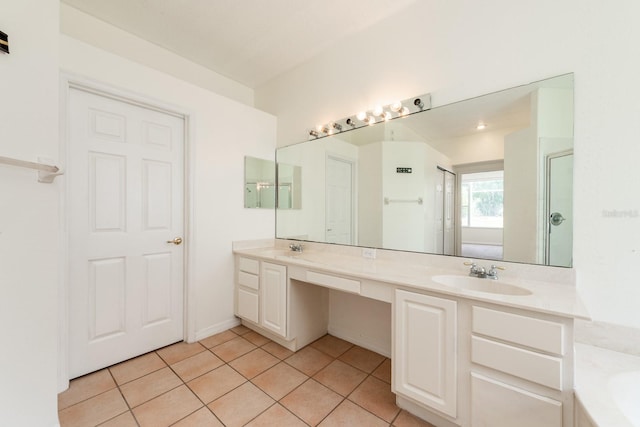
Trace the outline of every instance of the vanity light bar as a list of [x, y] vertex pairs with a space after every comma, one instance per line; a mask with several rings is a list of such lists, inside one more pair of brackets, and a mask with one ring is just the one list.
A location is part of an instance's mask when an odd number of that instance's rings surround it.
[[431, 109], [431, 94], [425, 94], [419, 96], [406, 99], [402, 101], [398, 101], [385, 106], [377, 106], [370, 110], [363, 111], [355, 115], [331, 122], [325, 125], [319, 125], [308, 131], [308, 135], [309, 139], [316, 139], [378, 123], [399, 118], [419, 112]]

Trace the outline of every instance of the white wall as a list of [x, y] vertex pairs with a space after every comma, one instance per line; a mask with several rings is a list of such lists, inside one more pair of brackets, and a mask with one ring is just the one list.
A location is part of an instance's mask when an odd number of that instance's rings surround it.
[[504, 158], [504, 136], [517, 130], [517, 128], [503, 128], [492, 131], [484, 131], [473, 134], [438, 142], [436, 147], [443, 147], [443, 151], [449, 158], [453, 165], [459, 165], [489, 161], [500, 160]]
[[537, 258], [538, 230], [538, 213], [537, 209], [538, 191], [538, 159], [537, 128], [534, 123], [530, 128], [524, 129], [505, 136], [504, 143], [505, 160], [504, 165], [503, 242], [503, 258], [515, 262], [534, 263], [543, 261]]
[[[60, 247], [58, 182], [51, 184], [38, 183], [35, 171], [0, 165], [0, 317], [2, 350], [0, 354], [0, 424], [10, 426], [53, 426], [57, 424], [57, 347], [59, 256]], [[0, 156], [36, 161], [39, 156], [49, 157], [57, 163], [58, 155], [58, 1], [23, 0], [19, 1], [0, 0], [0, 29], [9, 35], [11, 55], [0, 54]]]
[[223, 76], [138, 37], [97, 19], [66, 4], [60, 3], [60, 31], [64, 34], [138, 63], [163, 72], [188, 82], [192, 83], [221, 95], [249, 105], [253, 106], [253, 90], [237, 82]]
[[575, 223], [574, 262], [577, 272], [577, 285], [593, 317], [598, 320], [640, 327], [640, 288], [636, 284], [640, 273], [640, 217], [605, 217], [603, 210], [640, 210], [640, 197], [620, 183], [640, 182], [637, 160], [640, 156], [640, 122], [637, 118], [637, 95], [640, 91], [640, 28], [635, 20], [640, 14], [640, 1], [620, 0], [614, 3], [597, 0], [531, 0], [514, 2], [510, 0], [459, 0], [451, 1], [425, 0], [417, 2], [394, 17], [346, 40], [310, 61], [257, 89], [255, 94], [256, 106], [279, 116], [278, 144], [283, 145], [304, 139], [304, 130], [317, 123], [325, 123], [374, 105], [431, 91], [434, 106], [570, 72], [575, 72]]
[[195, 251], [190, 255], [194, 266], [191, 282], [194, 287], [195, 321], [196, 339], [221, 331], [233, 321], [233, 263], [231, 244], [234, 240], [273, 237], [274, 211], [264, 209], [244, 209], [243, 192], [244, 155], [272, 159], [275, 147], [275, 118], [259, 111], [163, 73], [94, 47], [62, 34], [60, 40], [60, 68], [148, 98], [170, 104], [190, 115], [193, 125], [190, 141], [194, 156], [195, 170], [193, 223]]
[[383, 152], [382, 147], [383, 141], [359, 146], [358, 180], [358, 245], [372, 247], [382, 247], [383, 241], [383, 195], [380, 190], [383, 186], [383, 175], [381, 166]]
[[500, 246], [503, 245], [503, 228], [492, 228], [470, 227], [461, 227], [461, 243], [492, 245], [496, 245]]
[[[405, 249], [415, 251], [425, 251], [425, 230], [427, 226], [426, 213], [428, 207], [433, 212], [432, 206], [435, 199], [435, 184], [427, 186], [427, 163], [430, 167], [433, 160], [427, 157], [427, 145], [421, 142], [401, 141], [383, 141], [382, 146], [382, 192], [384, 198], [400, 200], [413, 200], [423, 198], [423, 204], [391, 202], [383, 206], [383, 219], [382, 223], [383, 247], [391, 249]], [[402, 174], [396, 173], [396, 167], [408, 167], [412, 169], [412, 174]], [[435, 173], [435, 165], [429, 172]]]

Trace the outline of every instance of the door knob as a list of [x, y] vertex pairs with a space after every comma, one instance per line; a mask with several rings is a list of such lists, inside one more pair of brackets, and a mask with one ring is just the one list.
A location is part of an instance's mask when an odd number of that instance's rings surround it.
[[183, 239], [181, 237], [177, 237], [172, 240], [168, 240], [167, 243], [173, 243], [175, 245], [180, 245], [182, 243]]

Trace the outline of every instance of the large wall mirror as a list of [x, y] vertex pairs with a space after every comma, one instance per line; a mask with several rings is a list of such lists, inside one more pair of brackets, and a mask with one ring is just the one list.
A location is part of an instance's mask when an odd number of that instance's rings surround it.
[[396, 119], [277, 149], [277, 163], [297, 166], [303, 186], [299, 190], [301, 203], [298, 209], [276, 209], [276, 237], [281, 238], [359, 246], [568, 267], [572, 262], [573, 112], [573, 74], [567, 74], [467, 100], [437, 107]]

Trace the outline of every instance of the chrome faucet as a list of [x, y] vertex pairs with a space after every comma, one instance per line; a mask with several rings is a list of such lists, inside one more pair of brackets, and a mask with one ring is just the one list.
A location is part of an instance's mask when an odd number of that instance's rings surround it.
[[478, 266], [475, 262], [465, 262], [464, 265], [470, 266], [469, 276], [480, 278], [486, 278], [494, 280], [498, 280], [498, 270], [505, 270], [505, 268], [497, 266], [492, 264], [488, 271], [483, 267]]
[[298, 244], [294, 243], [293, 243], [289, 245], [289, 249], [290, 247], [291, 251], [298, 252], [302, 252], [303, 250], [303, 245], [299, 243]]

